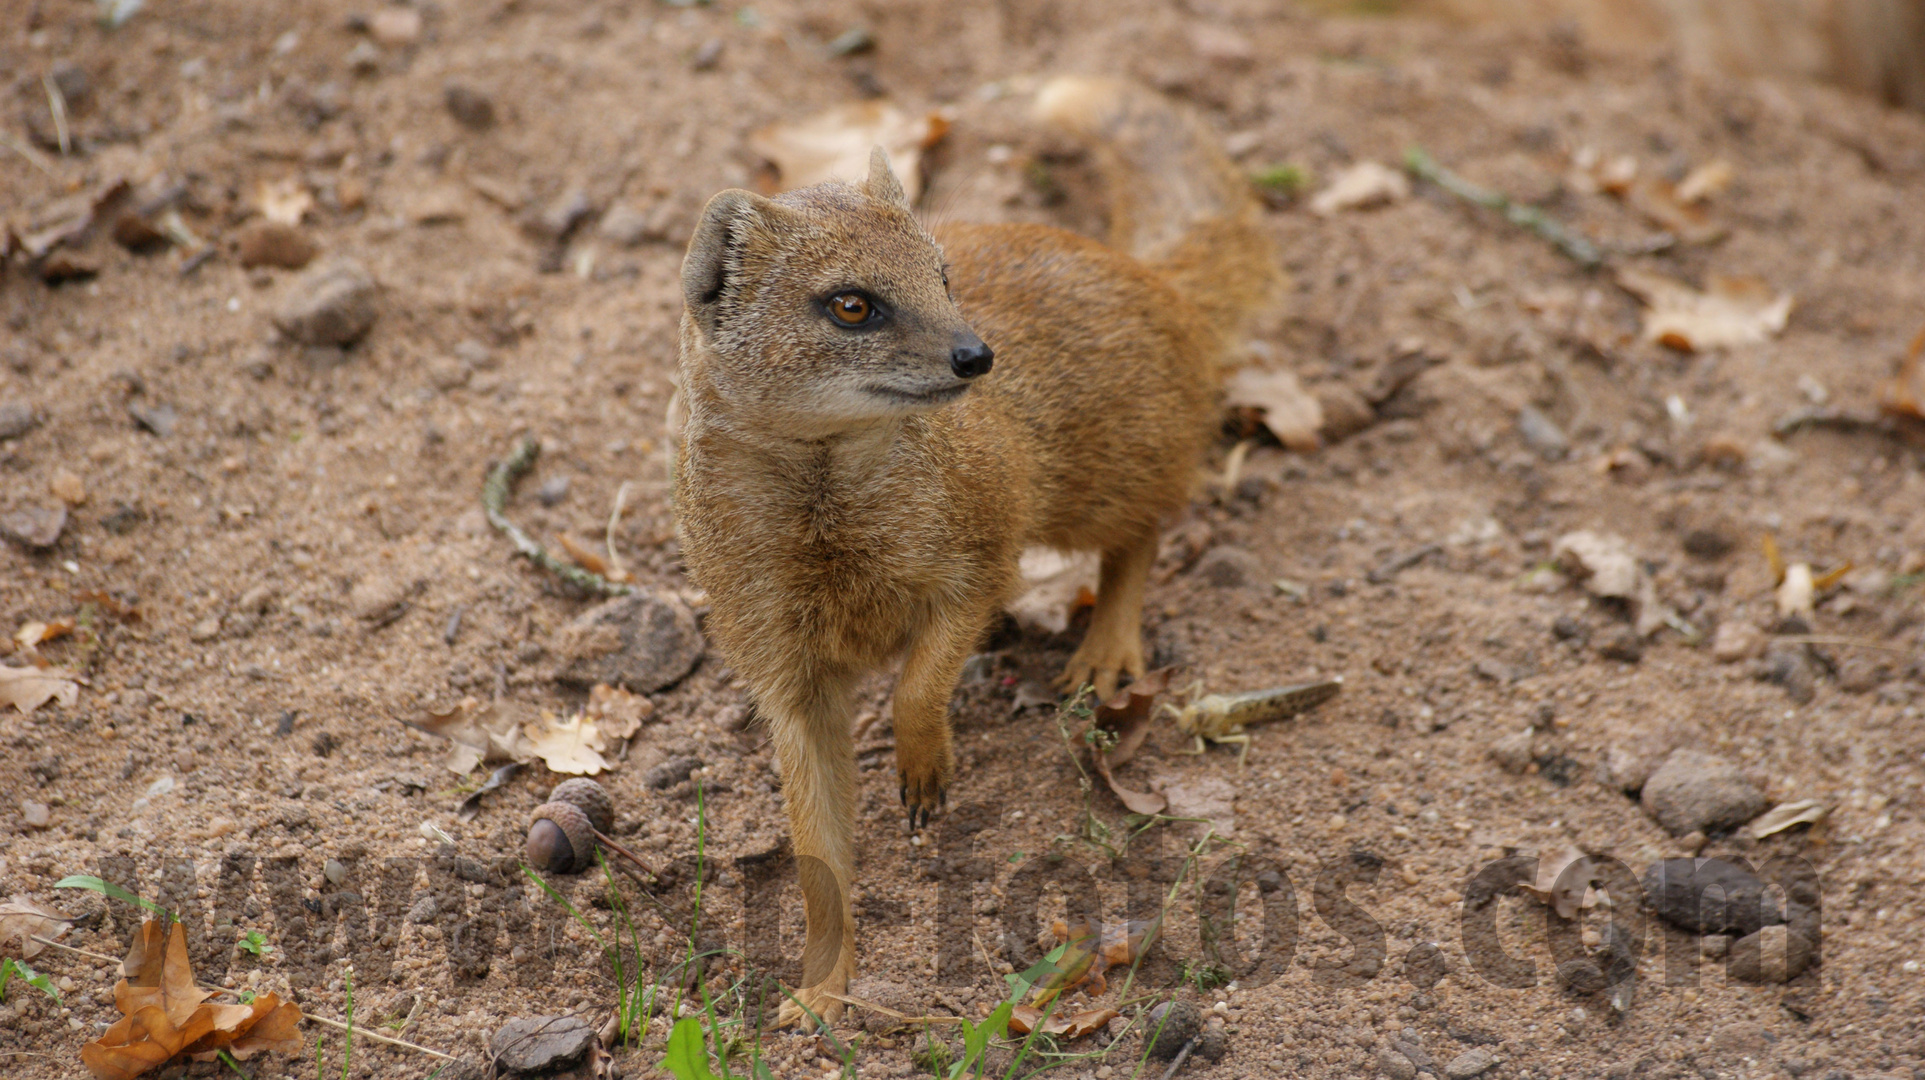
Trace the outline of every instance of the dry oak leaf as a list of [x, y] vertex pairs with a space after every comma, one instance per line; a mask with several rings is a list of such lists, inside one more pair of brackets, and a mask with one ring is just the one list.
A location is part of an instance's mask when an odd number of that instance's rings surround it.
[[1226, 384], [1226, 405], [1233, 409], [1253, 409], [1261, 412], [1261, 423], [1287, 448], [1300, 452], [1312, 452], [1321, 446], [1320, 432], [1325, 420], [1321, 403], [1315, 396], [1307, 392], [1294, 374], [1288, 371], [1245, 368], [1233, 374]]
[[1120, 1015], [1118, 1010], [1110, 1008], [1087, 1009], [1070, 1014], [1053, 1014], [1045, 1018], [1043, 1010], [1030, 1005], [1016, 1005], [1012, 1009], [1008, 1027], [1011, 1032], [1018, 1035], [1026, 1035], [1039, 1027], [1044, 1034], [1061, 1037], [1070, 1040], [1080, 1039], [1104, 1028], [1110, 1020]]
[[115, 1004], [123, 1017], [81, 1050], [82, 1061], [97, 1080], [131, 1080], [183, 1054], [210, 1061], [222, 1049], [242, 1060], [264, 1049], [297, 1050], [300, 1046], [298, 1007], [267, 992], [248, 1004], [208, 1004], [213, 992], [196, 986], [187, 953], [184, 927], [177, 923], [167, 930], [159, 920], [143, 922], [122, 965], [123, 978], [114, 986]]
[[58, 668], [17, 668], [0, 665], [0, 709], [10, 704], [23, 713], [30, 713], [49, 700], [54, 700], [64, 707], [72, 707], [77, 700], [79, 676], [73, 672]]
[[602, 730], [595, 720], [582, 713], [560, 719], [543, 709], [539, 722], [525, 725], [523, 729], [529, 751], [542, 759], [549, 769], [558, 773], [581, 775], [595, 775], [612, 767], [601, 755], [608, 748]]
[[619, 741], [633, 737], [640, 729], [642, 722], [654, 714], [655, 706], [648, 697], [606, 684], [596, 684], [591, 688], [585, 715], [596, 723], [605, 738]]
[[25, 895], [16, 895], [0, 905], [0, 951], [10, 952], [21, 959], [31, 959], [46, 946], [35, 938], [58, 939], [67, 932], [73, 918], [34, 903]]
[[506, 702], [483, 703], [469, 696], [447, 710], [425, 712], [419, 719], [402, 721], [406, 726], [450, 740], [451, 745], [444, 763], [451, 771], [465, 775], [484, 762], [527, 761], [530, 754], [521, 741], [521, 718], [513, 706]]
[[1166, 690], [1176, 668], [1166, 667], [1149, 673], [1098, 706], [1094, 712], [1094, 726], [1109, 733], [1113, 740], [1105, 751], [1092, 748], [1092, 758], [1096, 769], [1119, 800], [1134, 813], [1150, 815], [1161, 813], [1167, 807], [1167, 800], [1161, 794], [1134, 790], [1120, 783], [1113, 775], [1113, 770], [1129, 761], [1147, 736], [1153, 717], [1152, 706], [1156, 698]]
[[1077, 608], [1094, 604], [1100, 569], [1099, 556], [1093, 552], [1066, 553], [1047, 548], [1031, 548], [1022, 552], [1018, 566], [1026, 589], [1005, 607], [1021, 626], [1053, 634], [1065, 632]]
[[290, 226], [297, 226], [314, 205], [314, 198], [300, 178], [289, 177], [276, 180], [264, 180], [256, 187], [254, 204], [266, 220]]
[[1644, 301], [1643, 338], [1685, 352], [1761, 343], [1785, 330], [1794, 299], [1789, 293], [1776, 293], [1764, 282], [1755, 278], [1710, 275], [1703, 293], [1684, 283], [1659, 274], [1628, 268], [1617, 271], [1618, 284]]
[[1896, 375], [1881, 389], [1880, 408], [1888, 415], [1908, 421], [1925, 421], [1925, 327], [1909, 343], [1906, 357]]
[[867, 176], [871, 151], [879, 145], [887, 152], [909, 202], [914, 203], [921, 190], [920, 154], [937, 144], [947, 131], [948, 120], [936, 112], [913, 117], [885, 101], [847, 103], [805, 119], [770, 125], [751, 134], [749, 148], [775, 165], [780, 175], [779, 190], [794, 190], [836, 178], [858, 184]]
[[1311, 199], [1308, 207], [1319, 216], [1330, 216], [1341, 210], [1367, 208], [1403, 200], [1409, 196], [1411, 189], [1409, 177], [1403, 172], [1373, 161], [1363, 161], [1340, 171], [1328, 186]]

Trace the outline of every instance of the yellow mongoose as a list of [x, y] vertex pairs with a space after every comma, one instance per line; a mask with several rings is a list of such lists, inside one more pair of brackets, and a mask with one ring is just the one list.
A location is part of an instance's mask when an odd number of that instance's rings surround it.
[[[798, 1001], [826, 1022], [838, 1018], [855, 959], [851, 893], [857, 778], [851, 735], [852, 690], [862, 674], [903, 658], [892, 714], [902, 798], [914, 827], [943, 801], [954, 770], [947, 708], [964, 662], [1019, 584], [1018, 555], [1028, 545], [1102, 553], [1094, 617], [1063, 678], [1066, 687], [1089, 683], [1108, 696], [1122, 674], [1142, 675], [1141, 604], [1162, 521], [1186, 502], [1199, 459], [1217, 426], [1217, 359], [1278, 276], [1248, 189], [1199, 122], [1156, 95], [1110, 80], [1056, 79], [1038, 95], [1039, 114], [1091, 139], [1111, 168], [1112, 248], [1063, 230], [1031, 225], [955, 225], [932, 237], [915, 219], [880, 148], [863, 183], [831, 182], [768, 199], [739, 189], [720, 192], [707, 203], [684, 261], [680, 362], [686, 418], [675, 493], [683, 558], [712, 605], [707, 625], [773, 731], [805, 904], [807, 933]], [[791, 1001], [782, 1022], [807, 1022]]]

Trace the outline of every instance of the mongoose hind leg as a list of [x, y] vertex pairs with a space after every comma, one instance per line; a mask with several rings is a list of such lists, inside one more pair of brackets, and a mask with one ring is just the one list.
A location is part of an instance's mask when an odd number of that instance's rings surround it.
[[814, 1026], [803, 1005], [826, 1025], [839, 1019], [845, 1006], [832, 995], [845, 994], [856, 964], [852, 902], [854, 812], [857, 778], [850, 721], [850, 687], [844, 680], [832, 680], [833, 685], [804, 688], [790, 700], [763, 700], [757, 704], [771, 719], [806, 916], [802, 982], [791, 1000], [784, 999], [777, 1018], [780, 1026]]
[[1092, 683], [1098, 700], [1106, 700], [1115, 693], [1122, 674], [1140, 677], [1146, 672], [1141, 635], [1141, 616], [1148, 572], [1156, 555], [1158, 539], [1154, 531], [1103, 553], [1096, 604], [1085, 637], [1067, 665], [1058, 687], [1071, 692]]

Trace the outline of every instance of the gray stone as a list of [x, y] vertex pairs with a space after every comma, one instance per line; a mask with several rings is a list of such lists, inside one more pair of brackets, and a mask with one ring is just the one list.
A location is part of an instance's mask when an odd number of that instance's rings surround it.
[[1519, 411], [1516, 422], [1521, 437], [1531, 449], [1547, 460], [1557, 460], [1563, 458], [1569, 450], [1569, 440], [1559, 426], [1549, 417], [1534, 407], [1527, 405]]
[[1726, 831], [1750, 820], [1770, 807], [1768, 798], [1740, 774], [1736, 766], [1721, 758], [1685, 748], [1673, 751], [1644, 784], [1641, 797], [1645, 809], [1675, 837], [1701, 830], [1708, 835]]
[[1173, 1059], [1181, 1050], [1183, 1046], [1202, 1031], [1202, 1018], [1196, 1007], [1184, 1001], [1170, 1001], [1154, 1007], [1145, 1019], [1144, 1036], [1149, 1055], [1164, 1060]]
[[68, 511], [64, 504], [51, 507], [25, 507], [0, 516], [0, 535], [28, 549], [43, 550], [51, 547], [57, 542], [67, 523]]
[[606, 602], [582, 614], [557, 635], [555, 653], [564, 659], [557, 679], [570, 685], [589, 686], [598, 683], [618, 685], [635, 693], [655, 693], [680, 681], [695, 667], [706, 647], [690, 610], [675, 597], [640, 591]]
[[582, 1019], [572, 1016], [527, 1017], [511, 1021], [496, 1032], [490, 1042], [491, 1054], [502, 1070], [511, 1073], [530, 1074], [557, 1071], [574, 1066], [587, 1054], [596, 1037], [595, 1029]]
[[643, 777], [644, 786], [653, 790], [664, 790], [688, 780], [694, 770], [701, 767], [702, 763], [698, 758], [684, 756], [671, 759], [646, 771]]
[[1728, 973], [1737, 978], [1756, 983], [1783, 983], [1795, 978], [1810, 966], [1816, 954], [1812, 941], [1798, 927], [1780, 924], [1765, 926], [1731, 944], [1727, 964]]
[[1383, 1049], [1378, 1052], [1376, 1062], [1379, 1074], [1392, 1080], [1413, 1080], [1417, 1073], [1416, 1065], [1403, 1054], [1391, 1049]]
[[1500, 1060], [1489, 1050], [1479, 1047], [1468, 1051], [1452, 1059], [1445, 1067], [1445, 1076], [1450, 1080], [1466, 1080], [1479, 1075], [1499, 1064]]
[[1664, 920], [1685, 930], [1708, 934], [1736, 933], [1749, 935], [1764, 926], [1784, 922], [1784, 910], [1763, 881], [1749, 870], [1725, 859], [1678, 858], [1661, 861], [1647, 872], [1642, 882], [1646, 903]]
[[1532, 763], [1533, 733], [1529, 728], [1506, 735], [1492, 743], [1489, 752], [1493, 760], [1508, 773], [1523, 774]]
[[37, 424], [37, 418], [32, 408], [24, 403], [10, 402], [0, 406], [0, 439], [12, 439], [21, 437], [31, 431]]
[[415, 924], [426, 924], [432, 922], [438, 914], [438, 900], [432, 895], [425, 895], [415, 902], [411, 907], [407, 915], [408, 920]]
[[1195, 567], [1195, 574], [1203, 583], [1222, 588], [1234, 588], [1247, 586], [1262, 578], [1262, 568], [1256, 557], [1249, 552], [1235, 547], [1223, 546], [1212, 549], [1200, 558]]
[[339, 257], [318, 265], [292, 279], [273, 318], [276, 326], [290, 339], [302, 345], [345, 347], [363, 338], [376, 320], [377, 284], [367, 270], [354, 260]]
[[475, 131], [487, 130], [495, 124], [496, 114], [492, 99], [477, 89], [464, 83], [450, 82], [444, 86], [444, 104], [451, 116], [465, 127]]

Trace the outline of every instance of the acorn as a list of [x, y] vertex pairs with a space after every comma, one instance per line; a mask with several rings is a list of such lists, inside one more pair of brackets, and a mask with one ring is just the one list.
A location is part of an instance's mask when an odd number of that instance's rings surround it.
[[604, 788], [589, 778], [574, 778], [559, 784], [551, 793], [548, 801], [537, 808], [532, 816], [524, 850], [527, 862], [539, 871], [570, 874], [582, 871], [593, 864], [598, 833], [607, 831], [613, 824], [612, 804]]
[[575, 805], [586, 814], [592, 827], [603, 834], [612, 831], [614, 816], [612, 801], [605, 788], [596, 781], [586, 777], [576, 777], [563, 781], [554, 788], [548, 798], [548, 802], [563, 802]]

